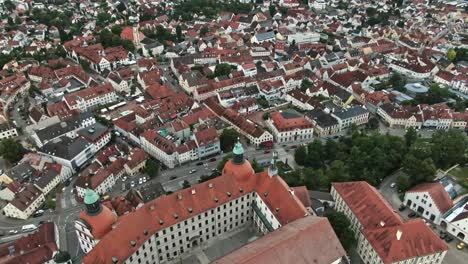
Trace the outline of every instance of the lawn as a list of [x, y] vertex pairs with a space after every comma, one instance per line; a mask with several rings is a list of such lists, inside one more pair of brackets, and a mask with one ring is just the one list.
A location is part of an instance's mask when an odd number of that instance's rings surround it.
[[457, 167], [449, 172], [449, 174], [453, 175], [457, 180], [458, 183], [468, 190], [468, 167]]

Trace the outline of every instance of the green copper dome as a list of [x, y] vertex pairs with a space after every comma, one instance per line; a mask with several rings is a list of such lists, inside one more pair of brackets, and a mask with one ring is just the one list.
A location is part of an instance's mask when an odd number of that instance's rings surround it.
[[233, 153], [236, 155], [242, 155], [244, 154], [244, 150], [241, 143], [240, 144], [240, 140], [238, 140], [233, 149]]
[[84, 196], [84, 203], [88, 205], [94, 204], [94, 203], [98, 202], [100, 198], [98, 194], [94, 191], [88, 188], [87, 189]]

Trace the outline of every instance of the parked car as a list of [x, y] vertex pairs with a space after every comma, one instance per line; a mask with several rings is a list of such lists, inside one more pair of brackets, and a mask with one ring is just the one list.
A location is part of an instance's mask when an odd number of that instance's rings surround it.
[[295, 149], [299, 146], [296, 145], [294, 145], [289, 148], [294, 149]]
[[212, 162], [216, 161], [216, 158], [212, 157], [214, 158], [210, 158], [209, 161]]
[[394, 182], [390, 184], [390, 188], [394, 188], [396, 185], [396, 183]]
[[0, 236], [4, 236], [5, 234], [5, 232], [4, 231], [0, 231]]
[[18, 232], [18, 230], [9, 230], [9, 232], [7, 233], [12, 234], [17, 234]]
[[65, 186], [69, 186], [71, 182], [71, 179], [67, 179], [69, 180], [66, 180], [64, 184]]
[[130, 185], [132, 188], [135, 187], [135, 181], [131, 181]]
[[142, 179], [143, 183], [146, 183], [147, 180], [146, 177], [143, 177]]
[[465, 248], [465, 243], [463, 242], [461, 242], [457, 244], [457, 249], [461, 250]]
[[404, 211], [406, 208], [406, 206], [402, 204], [398, 209], [400, 211]]
[[408, 215], [409, 218], [413, 218], [416, 217], [416, 213], [414, 212], [410, 212]]
[[192, 174], [196, 172], [196, 169], [193, 169], [189, 171], [189, 174]]
[[441, 231], [439, 236], [441, 239], [445, 239], [448, 235], [445, 231]]
[[272, 151], [267, 150], [266, 151], [265, 149], [264, 154], [268, 154]]
[[177, 178], [177, 176], [173, 175], [174, 176], [170, 176], [170, 180], [173, 180]]
[[122, 182], [123, 180], [124, 182], [127, 180], [127, 176], [125, 176], [122, 178]]
[[200, 166], [203, 165], [203, 162], [198, 162], [197, 161], [196, 166]]
[[143, 182], [143, 179], [141, 178], [138, 179], [138, 183], [140, 186]]
[[454, 240], [453, 237], [449, 236], [448, 235], [445, 239], [446, 242], [449, 243], [453, 241]]

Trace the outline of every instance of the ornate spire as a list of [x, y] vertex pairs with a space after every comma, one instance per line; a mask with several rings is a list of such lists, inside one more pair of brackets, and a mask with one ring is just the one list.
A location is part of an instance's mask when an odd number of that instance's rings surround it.
[[244, 162], [243, 153], [244, 155], [244, 150], [242, 144], [241, 145], [240, 140], [238, 137], [238, 140], [233, 149], [234, 158], [233, 161], [236, 164], [241, 164]]

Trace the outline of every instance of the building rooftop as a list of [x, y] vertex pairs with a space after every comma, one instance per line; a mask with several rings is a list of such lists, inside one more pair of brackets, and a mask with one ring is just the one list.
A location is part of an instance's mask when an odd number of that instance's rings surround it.
[[272, 263], [279, 264], [287, 264], [291, 263], [300, 264], [312, 264], [347, 263], [346, 257], [346, 253], [339, 241], [330, 224], [326, 218], [309, 216], [294, 221], [272, 232], [213, 262], [216, 264], [268, 264]]
[[438, 182], [434, 182], [430, 183], [423, 183], [416, 186], [407, 191], [408, 192], [428, 192], [437, 207], [442, 214], [446, 212], [452, 207], [453, 203], [449, 195], [442, 184]]

